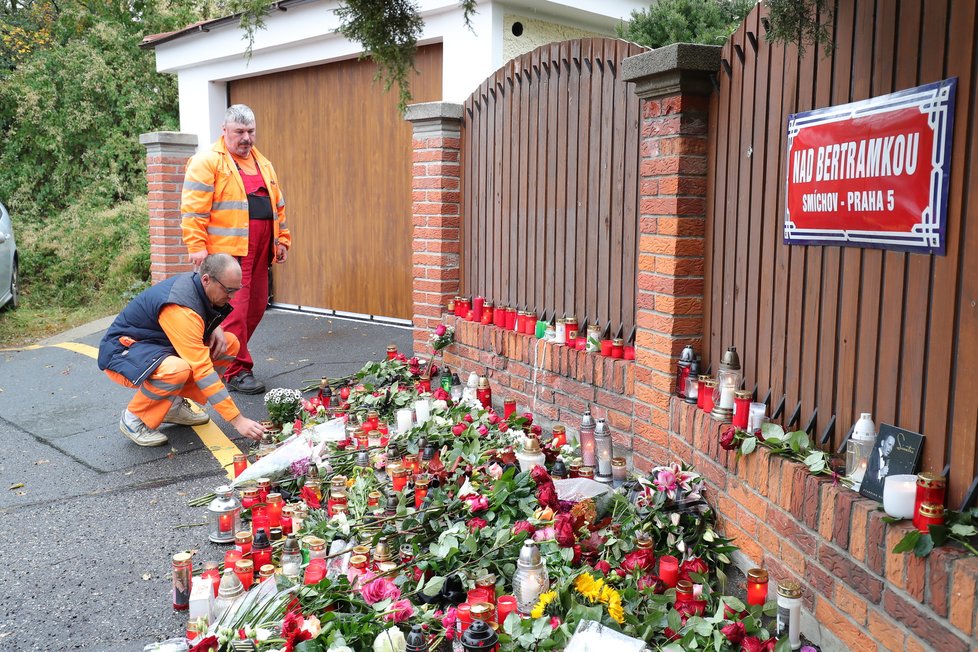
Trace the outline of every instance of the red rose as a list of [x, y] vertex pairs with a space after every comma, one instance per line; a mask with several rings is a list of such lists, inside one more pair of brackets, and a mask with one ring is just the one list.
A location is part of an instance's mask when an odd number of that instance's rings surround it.
[[601, 572], [606, 575], [611, 572], [611, 568], [609, 563], [605, 560], [601, 560], [594, 564], [594, 569]]
[[489, 423], [493, 425], [497, 424], [500, 422], [500, 418], [497, 414], [493, 413], [491, 413], [488, 418]]
[[680, 615], [685, 617], [700, 616], [704, 614], [707, 606], [706, 600], [687, 600], [682, 602], [678, 602], [673, 606]]
[[763, 646], [759, 638], [752, 636], [745, 636], [741, 642], [741, 652], [763, 652]]
[[736, 645], [742, 641], [746, 635], [746, 631], [744, 623], [741, 621], [737, 621], [721, 628], [721, 632], [727, 639], [732, 644]]
[[450, 397], [449, 393], [444, 390], [443, 388], [439, 387], [433, 391], [432, 396], [433, 400], [440, 400], [449, 401]]
[[551, 628], [554, 630], [558, 629], [562, 623], [561, 619], [557, 616], [551, 616], [550, 623]]
[[466, 414], [463, 416], [463, 420], [468, 423], [472, 423], [473, 422], [473, 418], [470, 414]]
[[541, 507], [549, 507], [555, 511], [558, 510], [560, 505], [556, 490], [553, 482], [541, 484], [537, 487], [536, 496]]
[[217, 650], [219, 646], [217, 636], [211, 635], [202, 639], [191, 648], [190, 648], [189, 652], [213, 652]]
[[560, 546], [566, 548], [572, 547], [576, 542], [577, 537], [573, 527], [573, 518], [568, 514], [558, 514], [554, 525], [555, 533], [555, 538]]
[[663, 631], [663, 633], [666, 637], [668, 642], [676, 641], [680, 638], [679, 634], [667, 626]]
[[723, 615], [724, 619], [733, 620], [741, 620], [746, 617], [750, 613], [746, 610], [738, 612], [731, 607], [727, 604], [724, 604], [724, 610]]
[[737, 432], [735, 426], [729, 425], [721, 432], [720, 439], [720, 444], [723, 449], [728, 450], [734, 450], [738, 445], [736, 436]]
[[538, 438], [542, 435], [542, 428], [539, 424], [535, 424], [530, 427], [531, 432]]
[[468, 520], [467, 525], [471, 532], [475, 533], [487, 526], [487, 521], [478, 517], [474, 517]]
[[693, 558], [685, 561], [680, 565], [678, 578], [681, 580], [687, 580], [696, 583], [689, 575], [693, 573], [705, 576], [708, 572], [709, 568], [706, 562], [700, 558]]
[[508, 424], [505, 422], [500, 422], [498, 425], [498, 430], [501, 432], [507, 432], [509, 428]]
[[627, 554], [621, 563], [621, 567], [625, 572], [630, 574], [637, 569], [643, 571], [650, 571], [654, 566], [655, 559], [653, 550], [636, 550]]
[[637, 583], [637, 588], [640, 590], [650, 590], [655, 594], [663, 594], [668, 586], [659, 578], [653, 575], [643, 574], [639, 579]]
[[454, 435], [459, 436], [465, 431], [467, 427], [466, 424], [459, 423], [452, 427], [452, 431]]
[[531, 477], [539, 486], [539, 484], [551, 481], [551, 477], [543, 466], [539, 465], [535, 465], [530, 472]]
[[522, 416], [528, 426], [532, 424], [533, 422], [533, 417], [532, 413], [528, 412], [522, 414]]

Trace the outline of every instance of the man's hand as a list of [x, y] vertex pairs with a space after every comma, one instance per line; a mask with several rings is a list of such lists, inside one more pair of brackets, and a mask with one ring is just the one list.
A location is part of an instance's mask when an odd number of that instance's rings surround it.
[[208, 254], [206, 250], [202, 251], [192, 252], [189, 253], [189, 258], [193, 266], [195, 271], [199, 268], [203, 261], [207, 256]]
[[227, 340], [224, 331], [219, 325], [212, 333], [208, 342], [211, 359], [216, 360], [225, 354], [227, 350]]
[[257, 422], [247, 418], [240, 414], [230, 422], [235, 428], [239, 434], [247, 438], [258, 442], [266, 432], [263, 426]]
[[287, 260], [288, 256], [288, 248], [282, 244], [278, 244], [276, 247], [276, 251], [275, 262], [279, 263], [283, 263]]

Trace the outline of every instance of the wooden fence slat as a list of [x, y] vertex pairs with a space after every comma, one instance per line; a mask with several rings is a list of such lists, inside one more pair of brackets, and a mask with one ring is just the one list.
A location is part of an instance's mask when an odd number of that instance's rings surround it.
[[[958, 76], [958, 107], [955, 118], [955, 136], [952, 150], [951, 173], [951, 188], [959, 188], [960, 192], [952, 192], [948, 212], [948, 220], [958, 222], [955, 279], [960, 279], [960, 290], [955, 298], [959, 309], [954, 321], [957, 331], [951, 367], [953, 372], [951, 409], [948, 414], [949, 439], [946, 459], [952, 461], [948, 487], [948, 505], [958, 510], [968, 486], [978, 470], [975, 433], [978, 429], [978, 384], [973, 381], [973, 370], [978, 368], [978, 323], [974, 309], [967, 309], [977, 298], [974, 262], [978, 257], [978, 229], [973, 228], [973, 211], [969, 211], [978, 181], [978, 140], [974, 136], [978, 118], [978, 105], [974, 97], [974, 50], [973, 35], [978, 27], [975, 3], [954, 3], [951, 10], [949, 50], [961, 55], [947, 58], [947, 76]], [[946, 263], [951, 263], [952, 252], [949, 247]], [[941, 279], [936, 284], [948, 283], [953, 288], [955, 283]], [[946, 273], [939, 269], [942, 278]]]
[[588, 286], [589, 272], [593, 251], [589, 246], [589, 223], [591, 186], [589, 182], [592, 159], [591, 127], [591, 103], [592, 43], [590, 39], [582, 40], [580, 59], [579, 110], [580, 114], [578, 132], [580, 140], [579, 145], [578, 179], [577, 228], [576, 240], [580, 255], [576, 269], [576, 286], [582, 289], [576, 293], [575, 311], [579, 320], [579, 325], [583, 325], [589, 318], [593, 324], [597, 313], [591, 308], [593, 296]]
[[552, 285], [553, 291], [549, 305], [553, 305], [558, 316], [562, 316], [569, 311], [566, 295], [568, 276], [566, 272], [568, 263], [567, 204], [567, 181], [569, 161], [568, 154], [569, 140], [573, 139], [573, 132], [568, 131], [569, 96], [567, 87], [570, 69], [569, 64], [570, 53], [568, 41], [559, 44], [556, 60], [557, 82], [551, 104], [556, 107], [556, 124], [554, 128], [556, 133], [555, 178], [551, 181], [554, 188], [553, 204], [555, 216], [554, 239], [554, 256], [550, 264], [553, 281]]
[[752, 12], [743, 25], [743, 71], [739, 129], [741, 133], [740, 145], [737, 154], [737, 167], [739, 171], [737, 198], [736, 245], [733, 310], [735, 315], [732, 342], [736, 344], [740, 353], [742, 366], [752, 364], [753, 360], [747, 358], [747, 348], [745, 344], [749, 316], [746, 307], [749, 290], [747, 277], [750, 251], [749, 241], [750, 227], [749, 212], [752, 184], [751, 163], [754, 139], [755, 122], [754, 89], [756, 81], [756, 56], [748, 36], [756, 34], [759, 18], [758, 12]]
[[577, 279], [578, 269], [578, 247], [574, 245], [578, 240], [578, 224], [580, 217], [578, 202], [578, 192], [585, 190], [578, 187], [578, 179], [580, 158], [587, 149], [586, 143], [581, 147], [580, 111], [581, 107], [580, 92], [580, 41], [573, 41], [570, 45], [565, 69], [567, 76], [565, 86], [567, 94], [566, 127], [565, 133], [566, 137], [565, 211], [564, 266], [563, 274], [565, 278], [564, 293], [562, 300], [563, 310], [581, 319], [583, 315], [579, 314], [576, 298], [580, 293]]

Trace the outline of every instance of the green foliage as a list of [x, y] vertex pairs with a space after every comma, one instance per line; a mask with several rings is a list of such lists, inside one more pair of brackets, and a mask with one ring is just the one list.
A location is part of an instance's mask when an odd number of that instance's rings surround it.
[[144, 196], [133, 201], [121, 203], [111, 209], [97, 209], [80, 204], [67, 209], [45, 224], [18, 230], [18, 246], [21, 257], [21, 275], [26, 303], [36, 306], [78, 306], [97, 301], [103, 296], [109, 297], [112, 303], [120, 306], [148, 285], [150, 267], [148, 236], [147, 202]]
[[631, 22], [619, 27], [618, 32], [620, 37], [654, 49], [673, 43], [694, 43], [722, 45], [756, 4], [755, 0], [660, 0], [646, 9], [631, 12]]
[[767, 32], [767, 40], [775, 42], [786, 43], [794, 43], [798, 46], [800, 55], [804, 55], [807, 45], [817, 46], [822, 43], [825, 56], [830, 56], [834, 47], [829, 29], [832, 23], [832, 14], [835, 3], [831, 0], [766, 0], [769, 14], [770, 27]]

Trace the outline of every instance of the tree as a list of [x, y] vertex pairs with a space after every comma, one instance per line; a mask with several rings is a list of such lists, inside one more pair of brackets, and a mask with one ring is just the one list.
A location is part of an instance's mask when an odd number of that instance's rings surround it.
[[646, 9], [631, 12], [631, 21], [618, 29], [620, 37], [654, 49], [673, 43], [695, 43], [722, 45], [735, 30], [756, 4], [756, 0], [660, 0]]

